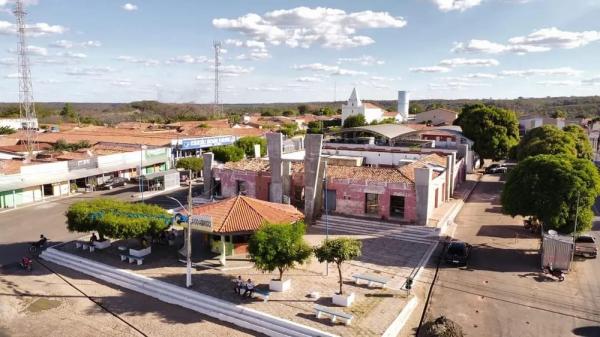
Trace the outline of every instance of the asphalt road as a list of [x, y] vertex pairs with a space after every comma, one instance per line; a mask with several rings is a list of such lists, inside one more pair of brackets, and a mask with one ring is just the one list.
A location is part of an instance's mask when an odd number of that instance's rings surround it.
[[[512, 218], [500, 213], [499, 195], [502, 184], [497, 176], [485, 175], [455, 221], [457, 225], [454, 237], [470, 243], [474, 246], [469, 264], [465, 269], [448, 266], [442, 262], [431, 297], [428, 312], [429, 317], [445, 316], [460, 324], [468, 336], [600, 336], [600, 288], [597, 283], [600, 276], [600, 259], [582, 259], [575, 262], [573, 270], [567, 276], [565, 282], [558, 282], [540, 273], [539, 238], [533, 236], [523, 229], [521, 218]], [[599, 239], [600, 219], [596, 217], [593, 234]]]
[[[0, 212], [0, 265], [17, 261], [26, 253], [30, 243], [38, 240], [41, 233], [50, 239], [51, 243], [57, 243], [71, 240], [84, 235], [80, 233], [69, 233], [66, 227], [66, 219], [64, 214], [70, 205], [77, 201], [96, 198], [101, 196], [106, 197], [111, 197], [123, 200], [139, 200], [133, 198], [138, 195], [137, 186], [126, 186], [107, 191], [98, 191], [65, 198], [58, 198], [42, 203], [29, 205], [21, 208]], [[155, 204], [167, 209], [176, 208], [178, 204], [166, 196], [172, 196], [184, 203], [187, 199], [187, 189], [183, 187], [177, 190], [164, 194], [145, 198], [145, 202]], [[193, 194], [200, 193], [202, 186], [197, 184], [193, 188]]]

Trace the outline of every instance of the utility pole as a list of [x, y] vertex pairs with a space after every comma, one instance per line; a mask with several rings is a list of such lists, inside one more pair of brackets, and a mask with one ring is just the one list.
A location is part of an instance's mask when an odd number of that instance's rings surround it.
[[25, 145], [27, 153], [27, 161], [33, 160], [33, 153], [37, 144], [36, 140], [37, 132], [37, 121], [34, 102], [32, 85], [26, 37], [26, 28], [25, 17], [26, 13], [23, 8], [22, 0], [17, 0], [13, 12], [16, 18], [17, 31], [18, 35], [18, 44], [17, 48], [18, 58], [19, 99], [20, 118], [25, 120], [22, 124], [25, 134]]
[[191, 273], [192, 267], [191, 256], [192, 252], [191, 239], [191, 227], [193, 207], [192, 192], [192, 181], [191, 176], [192, 172], [191, 168], [188, 173], [189, 175], [189, 179], [188, 202], [188, 212], [187, 231], [186, 236], [187, 234], [187, 256], [186, 265], [187, 263], [186, 272], [186, 287], [192, 287], [192, 278]]
[[[325, 213], [326, 235], [326, 242], [328, 239], [329, 232], [328, 213], [328, 206], [327, 185], [327, 161], [324, 161], [323, 185], [324, 204], [325, 206]], [[326, 262], [326, 272], [325, 276], [328, 276], [329, 267], [329, 263]]]
[[580, 197], [580, 193], [578, 191], [577, 195], [576, 208], [576, 214], [574, 226], [573, 237], [573, 242], [572, 257], [571, 261], [575, 260], [574, 259], [575, 247], [575, 239], [577, 228], [578, 219], [579, 201]]

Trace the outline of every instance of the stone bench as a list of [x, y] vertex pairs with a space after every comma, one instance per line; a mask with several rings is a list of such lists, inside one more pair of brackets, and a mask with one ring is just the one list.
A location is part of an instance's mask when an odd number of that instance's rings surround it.
[[95, 246], [86, 241], [77, 241], [76, 240], [75, 245], [77, 249], [81, 248], [83, 250], [88, 250], [91, 252], [93, 252], [95, 250]]
[[270, 291], [268, 290], [260, 290], [255, 288], [253, 294], [256, 297], [261, 297], [263, 300], [263, 302], [267, 302], [269, 299], [270, 295]]
[[331, 308], [319, 305], [315, 305], [314, 308], [317, 319], [320, 319], [323, 315], [327, 315], [331, 318], [331, 322], [334, 323], [339, 319], [342, 319], [346, 325], [350, 325], [353, 318], [353, 315], [338, 311]]
[[95, 248], [100, 250], [105, 249], [111, 246], [111, 244], [110, 240], [106, 240], [102, 241], [95, 241], [94, 240], [93, 245]]
[[138, 266], [143, 264], [144, 257], [140, 257], [127, 254], [120, 254], [121, 261], [126, 261], [126, 259], [129, 263], [133, 263], [135, 260]]
[[374, 284], [381, 284], [381, 285], [384, 289], [389, 281], [390, 280], [386, 278], [373, 276], [369, 275], [359, 274], [356, 274], [351, 276], [354, 280], [356, 284], [359, 284], [359, 280], [363, 280], [368, 282], [368, 286], [370, 287]]

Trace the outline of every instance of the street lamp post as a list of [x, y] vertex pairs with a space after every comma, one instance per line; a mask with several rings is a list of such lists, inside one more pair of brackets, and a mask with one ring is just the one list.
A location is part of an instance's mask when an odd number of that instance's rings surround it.
[[[193, 210], [192, 205], [192, 182], [190, 179], [189, 183], [188, 198], [188, 211], [185, 207], [180, 201], [173, 197], [166, 197], [173, 200], [179, 204], [182, 208], [182, 209], [186, 210], [188, 216], [187, 221], [186, 246], [186, 253], [187, 257], [186, 262], [186, 287], [192, 287], [192, 281], [191, 272], [192, 268], [191, 255], [192, 250], [191, 247], [191, 219]], [[191, 169], [189, 173], [191, 177]]]
[[[324, 202], [325, 206], [325, 213], [326, 235], [326, 242], [329, 238], [329, 231], [328, 212], [328, 208], [327, 181], [327, 161], [324, 161], [323, 185]], [[326, 261], [326, 276], [328, 276], [329, 266], [329, 265]]]
[[139, 182], [139, 187], [141, 195], [141, 201], [144, 202], [144, 197], [143, 190], [144, 192], [143, 179], [143, 173], [142, 175], [143, 169], [143, 149], [144, 151], [147, 147], [147, 146], [142, 144], [141, 146], [140, 144], [140, 163]]

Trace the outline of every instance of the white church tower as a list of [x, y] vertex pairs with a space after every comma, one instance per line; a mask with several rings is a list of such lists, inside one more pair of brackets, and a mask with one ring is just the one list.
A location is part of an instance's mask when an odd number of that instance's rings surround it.
[[363, 104], [358, 95], [355, 87], [353, 90], [346, 104], [342, 106], [342, 125], [348, 117], [356, 115], [363, 115], [367, 123], [370, 123], [375, 120], [381, 120], [383, 117], [383, 110], [375, 105], [367, 103]]

